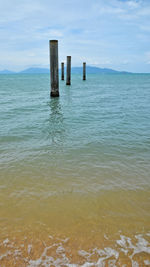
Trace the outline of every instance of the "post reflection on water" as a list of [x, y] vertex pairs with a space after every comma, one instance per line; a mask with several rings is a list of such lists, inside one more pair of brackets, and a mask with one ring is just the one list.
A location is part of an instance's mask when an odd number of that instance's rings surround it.
[[61, 101], [57, 98], [53, 98], [52, 100], [51, 98], [48, 104], [49, 108], [49, 117], [47, 121], [47, 139], [49, 143], [49, 145], [54, 146], [60, 146], [62, 147], [65, 140], [66, 132], [64, 123], [64, 119], [62, 110], [60, 102]]

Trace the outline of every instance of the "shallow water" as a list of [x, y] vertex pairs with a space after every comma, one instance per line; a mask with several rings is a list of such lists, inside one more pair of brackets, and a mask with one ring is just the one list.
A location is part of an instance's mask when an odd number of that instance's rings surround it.
[[0, 89], [1, 93], [0, 106], [0, 162], [1, 166], [0, 185], [0, 266], [150, 266], [150, 250], [149, 246], [150, 234], [150, 204], [149, 200], [150, 192], [150, 124], [149, 120], [150, 110], [150, 75], [146, 74], [114, 75], [88, 75], [87, 81], [83, 82], [80, 75], [72, 75], [72, 86], [66, 86], [64, 82], [60, 81], [60, 99], [49, 99], [49, 74], [34, 75], [0, 75]]

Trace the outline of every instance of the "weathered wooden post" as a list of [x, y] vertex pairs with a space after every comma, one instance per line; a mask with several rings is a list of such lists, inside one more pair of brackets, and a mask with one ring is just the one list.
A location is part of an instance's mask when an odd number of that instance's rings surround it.
[[51, 97], [58, 97], [59, 95], [59, 79], [58, 62], [58, 41], [56, 40], [51, 40], [49, 41], [50, 57], [50, 68], [51, 84], [51, 94], [50, 92]]
[[71, 56], [67, 56], [67, 67], [66, 76], [67, 74], [66, 81], [66, 85], [71, 85]]
[[86, 62], [83, 62], [83, 80], [86, 80]]
[[61, 65], [61, 80], [64, 80], [64, 62], [62, 62]]

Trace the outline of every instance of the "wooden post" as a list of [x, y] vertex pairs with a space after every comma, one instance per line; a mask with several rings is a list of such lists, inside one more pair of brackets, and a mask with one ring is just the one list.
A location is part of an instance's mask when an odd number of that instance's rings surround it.
[[83, 62], [83, 80], [86, 80], [86, 62]]
[[66, 81], [66, 85], [71, 85], [71, 56], [67, 56], [67, 67], [66, 76], [67, 74]]
[[58, 97], [59, 95], [59, 79], [58, 62], [58, 41], [56, 40], [51, 40], [49, 41], [50, 57], [50, 68], [51, 84], [51, 94], [50, 92], [51, 97]]
[[64, 62], [62, 62], [61, 65], [61, 80], [64, 80]]

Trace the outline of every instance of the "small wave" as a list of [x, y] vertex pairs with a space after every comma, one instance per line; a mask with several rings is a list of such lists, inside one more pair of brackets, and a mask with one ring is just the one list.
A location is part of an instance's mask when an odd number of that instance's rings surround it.
[[[2, 266], [8, 266], [8, 261], [10, 267], [10, 262], [15, 263], [11, 266], [21, 266], [34, 267], [48, 267], [53, 266], [57, 267], [61, 266], [72, 267], [102, 267], [109, 266], [107, 267], [124, 266], [122, 267], [129, 266], [135, 267], [146, 266], [150, 266], [150, 248], [149, 243], [146, 238], [141, 234], [135, 236], [133, 240], [121, 234], [119, 239], [115, 241], [113, 246], [102, 248], [96, 247], [88, 251], [82, 249], [77, 251], [77, 255], [76, 259], [72, 257], [71, 247], [69, 247], [70, 241], [68, 238], [64, 239], [56, 239], [55, 242], [53, 236], [49, 236], [50, 241], [53, 242], [51, 245], [47, 245], [43, 240], [44, 248], [41, 253], [38, 252], [36, 247], [32, 244], [28, 244], [26, 248], [26, 254], [24, 253], [25, 245], [23, 244], [19, 245], [15, 245], [15, 242], [12, 242], [7, 238], [0, 243], [1, 248], [6, 249], [4, 253], [0, 254], [0, 265], [3, 264]], [[37, 251], [36, 252], [37, 257], [33, 256], [33, 251]], [[146, 236], [149, 237], [149, 234]]]

